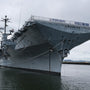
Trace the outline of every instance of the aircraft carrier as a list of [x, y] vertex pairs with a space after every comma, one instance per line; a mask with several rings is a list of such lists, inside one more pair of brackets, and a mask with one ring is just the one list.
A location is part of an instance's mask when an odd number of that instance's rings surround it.
[[10, 30], [10, 34], [6, 32], [7, 23], [9, 20], [6, 15], [4, 19], [1, 20], [5, 22], [5, 27], [3, 28], [4, 32], [2, 34], [2, 39], [1, 43], [0, 56], [1, 60], [0, 61], [0, 65], [6, 67], [10, 67], [14, 68], [30, 70], [35, 72], [39, 72], [55, 74], [60, 75], [61, 71], [61, 67], [63, 59], [68, 56], [70, 50], [76, 46], [90, 39], [90, 24], [81, 22], [66, 21], [66, 20], [50, 18], [41, 17], [35, 16], [31, 16], [31, 18], [25, 22], [21, 29], [14, 33], [14, 34], [11, 39], [6, 38], [13, 33], [13, 30]]

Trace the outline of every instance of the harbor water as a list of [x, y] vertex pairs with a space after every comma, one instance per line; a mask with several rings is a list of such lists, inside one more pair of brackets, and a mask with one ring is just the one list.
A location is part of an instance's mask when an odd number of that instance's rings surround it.
[[57, 76], [50, 75], [37, 73], [32, 72], [23, 70], [15, 69], [0, 67], [0, 90], [90, 90], [90, 65], [81, 65], [67, 64], [63, 64], [62, 67], [62, 72], [61, 77]]

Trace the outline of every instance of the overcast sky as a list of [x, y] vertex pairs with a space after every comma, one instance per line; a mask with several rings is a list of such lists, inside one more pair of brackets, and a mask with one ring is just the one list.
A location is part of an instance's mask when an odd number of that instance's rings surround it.
[[[24, 23], [26, 21], [30, 18], [31, 15], [41, 16], [53, 18], [63, 19], [67, 20], [78, 21], [90, 23], [90, 0], [0, 0], [0, 18], [2, 18], [6, 15], [11, 19], [11, 23], [9, 24], [11, 28], [14, 28], [16, 30], [21, 27]], [[90, 41], [87, 42], [71, 50], [71, 52], [68, 58], [68, 59], [79, 60], [90, 60]], [[4, 24], [0, 22], [0, 27]]]

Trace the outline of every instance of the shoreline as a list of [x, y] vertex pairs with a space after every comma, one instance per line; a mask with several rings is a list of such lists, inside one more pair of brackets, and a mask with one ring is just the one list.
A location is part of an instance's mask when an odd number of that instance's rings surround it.
[[90, 63], [88, 62], [64, 62], [61, 64], [74, 64], [85, 65], [90, 65]]

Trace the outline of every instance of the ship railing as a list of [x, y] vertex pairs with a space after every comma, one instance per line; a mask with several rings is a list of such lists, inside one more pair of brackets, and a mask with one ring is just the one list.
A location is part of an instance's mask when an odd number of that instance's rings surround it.
[[37, 16], [30, 16], [32, 17], [28, 20], [30, 21], [30, 20], [34, 21], [37, 20], [44, 21], [53, 22], [66, 24], [75, 25], [85, 27], [90, 27], [90, 24], [88, 23], [81, 22], [73, 21], [65, 20], [59, 19], [49, 18]]

